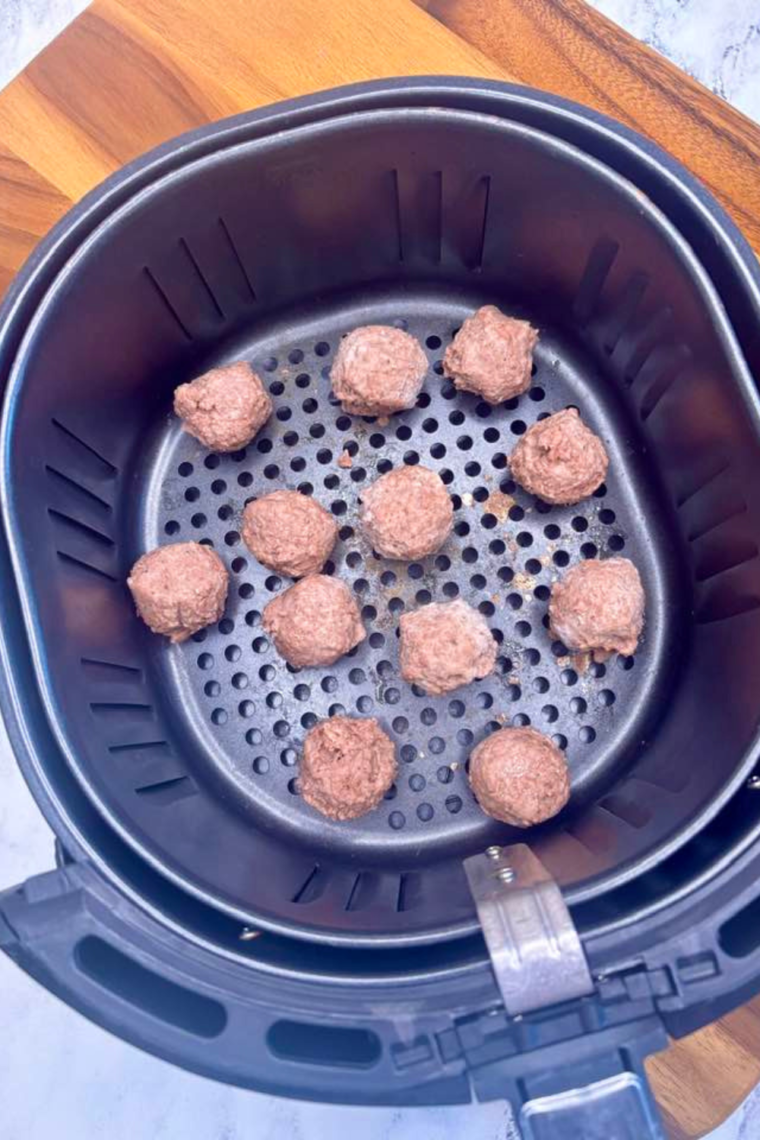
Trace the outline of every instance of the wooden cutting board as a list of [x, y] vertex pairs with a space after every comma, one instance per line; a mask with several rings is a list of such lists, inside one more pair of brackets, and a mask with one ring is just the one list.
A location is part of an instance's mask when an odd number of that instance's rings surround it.
[[[128, 160], [184, 130], [245, 109], [348, 82], [407, 74], [450, 74], [497, 78], [531, 84], [584, 102], [617, 117], [658, 141], [698, 174], [734, 216], [756, 250], [760, 250], [760, 128], [578, 0], [328, 0], [101, 0], [97, 1], [0, 95], [0, 294], [39, 239], [73, 202]], [[649, 1064], [651, 1079], [673, 1140], [702, 1136], [725, 1119], [760, 1078], [760, 999], [676, 1045]]]

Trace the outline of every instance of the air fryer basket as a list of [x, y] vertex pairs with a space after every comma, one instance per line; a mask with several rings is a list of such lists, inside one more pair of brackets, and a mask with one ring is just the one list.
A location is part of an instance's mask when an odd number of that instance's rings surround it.
[[[300, 122], [272, 112], [273, 131], [220, 130], [212, 146], [164, 151], [137, 192], [98, 198], [90, 227], [40, 289], [11, 357], [2, 436], [4, 518], [43, 717], [88, 820], [73, 830], [105, 828], [123, 859], [135, 859], [133, 885], [175, 924], [203, 905], [202, 939], [236, 939], [242, 922], [260, 936], [249, 949], [263, 969], [301, 970], [296, 940], [321, 944], [318, 970], [355, 977], [478, 974], [460, 1005], [442, 1000], [452, 1018], [493, 1001], [461, 859], [485, 846], [524, 838], [481, 814], [468, 789], [465, 766], [472, 743], [503, 724], [535, 724], [567, 750], [573, 798], [563, 815], [527, 837], [579, 915], [601, 928], [618, 915], [626, 891], [656, 878], [731, 808], [755, 763], [760, 705], [755, 683], [760, 627], [760, 503], [748, 492], [760, 470], [757, 391], [714, 283], [674, 221], [609, 161], [563, 139], [557, 103], [535, 96], [538, 126], [505, 88], [445, 95], [431, 84], [430, 106], [400, 105], [402, 87], [367, 88]], [[330, 570], [350, 583], [362, 606], [369, 639], [330, 670], [291, 670], [276, 656], [260, 625], [261, 609], [286, 584], [255, 563], [239, 539], [244, 502], [278, 487], [296, 488], [332, 509], [342, 530]], [[635, 560], [649, 597], [645, 636], [636, 656], [580, 670], [545, 629], [549, 585], [570, 562], [621, 552]], [[340, 826], [314, 816], [298, 796], [297, 759], [304, 733], [318, 718], [344, 711], [378, 716], [399, 747], [399, 780], [375, 814]], [[233, 572], [224, 620], [179, 647], [167, 647], [138, 623], [123, 579], [138, 553], [159, 543], [192, 539], [212, 543]], [[432, 699], [400, 682], [397, 665], [397, 614], [416, 605], [461, 595], [485, 614], [500, 644], [497, 674], [446, 697]], [[330, 397], [329, 367], [341, 334], [368, 322], [398, 324], [425, 343], [431, 367], [417, 407], [384, 424], [345, 415]], [[455, 532], [438, 556], [410, 566], [375, 559], [355, 524], [362, 488], [392, 465], [419, 462], [438, 470], [454, 495]], [[570, 403], [577, 405], [611, 451], [609, 481], [592, 499], [573, 508], [548, 508], [510, 482], [506, 456], [528, 425]], [[497, 409], [455, 391], [442, 375], [442, 352], [465, 315], [487, 301], [530, 319], [542, 333], [530, 393]], [[170, 416], [172, 388], [212, 365], [247, 358], [270, 386], [276, 414], [250, 447], [229, 457], [207, 453]], [[75, 967], [100, 981], [118, 969], [82, 933]], [[66, 804], [50, 760], [36, 767], [35, 791]], [[422, 1099], [461, 1099], [459, 1085], [445, 1094], [430, 1087]], [[335, 463], [345, 448], [353, 455], [349, 471]], [[386, 1099], [414, 1099], [405, 1085]], [[727, 254], [713, 276], [730, 273]]]

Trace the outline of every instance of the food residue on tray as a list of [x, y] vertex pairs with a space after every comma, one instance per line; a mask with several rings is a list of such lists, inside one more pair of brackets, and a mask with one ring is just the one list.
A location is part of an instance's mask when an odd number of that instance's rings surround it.
[[489, 496], [484, 505], [487, 512], [494, 515], [501, 523], [505, 522], [509, 516], [509, 512], [515, 504], [515, 499], [511, 496], [500, 491], [494, 491]]
[[353, 461], [351, 455], [347, 449], [344, 449], [337, 460], [337, 465], [342, 468], [349, 469], [353, 467]]

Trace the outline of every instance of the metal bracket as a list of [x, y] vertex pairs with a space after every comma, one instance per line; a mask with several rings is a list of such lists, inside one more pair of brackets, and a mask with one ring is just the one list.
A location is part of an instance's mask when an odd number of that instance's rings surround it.
[[514, 1015], [568, 1001], [593, 992], [594, 987], [580, 939], [558, 885], [526, 844], [518, 844], [508, 847], [489, 847], [486, 852], [466, 859], [464, 867], [475, 903], [496, 978], [507, 1012]]

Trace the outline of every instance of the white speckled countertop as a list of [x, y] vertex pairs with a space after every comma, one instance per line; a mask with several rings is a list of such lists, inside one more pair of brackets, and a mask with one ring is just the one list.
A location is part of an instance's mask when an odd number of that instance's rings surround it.
[[[366, 1140], [432, 1140], [466, 1134], [470, 1140], [509, 1140], [514, 1137], [509, 1110], [504, 1104], [417, 1110], [368, 1110], [294, 1103], [227, 1087], [184, 1072], [144, 1054], [99, 1029], [57, 1001], [0, 954], [0, 987], [6, 1031], [0, 1057], [0, 1140], [87, 1140], [104, 1135], [110, 1140], [270, 1140], [324, 1140], [354, 1130]], [[748, 115], [760, 122], [760, 5], [754, 0], [592, 0], [593, 5], [669, 58]], [[0, 728], [0, 889], [52, 866], [52, 839], [17, 771], [3, 732]], [[8, 82], [87, 5], [80, 0], [0, 0], [0, 88]], [[760, 1134], [760, 1091], [759, 1087], [710, 1140], [755, 1140]]]

